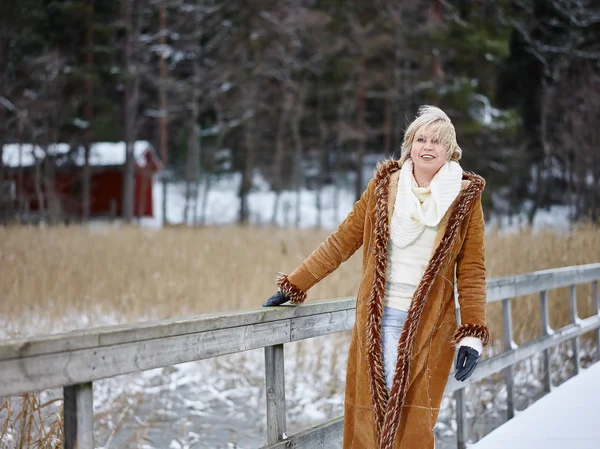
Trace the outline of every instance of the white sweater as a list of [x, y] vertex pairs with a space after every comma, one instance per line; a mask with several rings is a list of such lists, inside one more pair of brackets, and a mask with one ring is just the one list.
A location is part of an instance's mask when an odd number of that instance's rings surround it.
[[[439, 228], [439, 224], [435, 226], [425, 226], [416, 239], [403, 248], [397, 245], [391, 237], [388, 242], [387, 263], [387, 275], [384, 305], [401, 310], [408, 311], [415, 291], [429, 262], [437, 232]], [[431, 194], [431, 189], [418, 187], [414, 184], [412, 190], [422, 204]], [[398, 219], [397, 214], [392, 215], [392, 227]]]
[[[447, 197], [441, 200], [442, 208], [437, 210], [436, 216], [432, 217], [435, 225], [429, 226], [421, 224], [421, 230], [414, 226], [407, 226], [407, 221], [397, 213], [398, 207], [402, 207], [402, 201], [407, 199], [397, 197], [395, 209], [391, 221], [391, 230], [397, 232], [392, 232], [388, 242], [387, 261], [387, 276], [384, 300], [384, 306], [406, 311], [410, 308], [414, 293], [430, 260], [436, 235], [439, 229], [439, 223], [442, 215], [447, 209], [449, 205]], [[431, 206], [431, 186], [424, 188], [418, 186], [412, 174], [401, 173], [400, 185], [398, 194], [410, 195], [411, 190], [420, 205], [413, 204], [413, 208], [418, 207]], [[456, 347], [469, 346], [473, 348], [481, 355], [483, 346], [481, 340], [475, 337], [463, 337]], [[445, 183], [449, 189], [443, 189], [444, 194], [448, 197], [448, 190], [452, 189], [456, 191], [456, 177], [442, 173], [441, 177], [436, 176], [438, 184]], [[408, 233], [406, 232], [408, 227], [412, 230]], [[414, 211], [408, 216], [414, 216]], [[393, 242], [395, 236], [397, 243]], [[429, 200], [427, 204], [422, 204]], [[404, 187], [403, 191], [400, 187]]]

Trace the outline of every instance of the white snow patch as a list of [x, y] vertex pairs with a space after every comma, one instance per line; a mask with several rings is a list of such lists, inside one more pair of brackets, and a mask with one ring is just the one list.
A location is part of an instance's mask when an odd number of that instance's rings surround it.
[[561, 449], [567, 446], [579, 449], [596, 449], [600, 440], [600, 427], [598, 423], [598, 414], [593, 411], [600, 401], [600, 390], [598, 383], [600, 376], [600, 363], [596, 363], [576, 376], [568, 380], [558, 387], [550, 394], [543, 397], [524, 410], [518, 413], [516, 417], [491, 432], [487, 436], [471, 447], [478, 449], [494, 449], [502, 447], [509, 447], [513, 449], [525, 449], [541, 447], [545, 449]]
[[[46, 152], [41, 146], [27, 143], [25, 144], [7, 144], [3, 145], [2, 160], [6, 166], [13, 167], [23, 166], [23, 167], [35, 165], [37, 160], [43, 159], [47, 155], [55, 156], [67, 154], [71, 149], [71, 146], [65, 143], [60, 143], [49, 145]], [[125, 163], [126, 147], [124, 142], [97, 142], [92, 145], [90, 152], [90, 164], [96, 166], [121, 165]], [[145, 166], [145, 161], [143, 155], [152, 145], [147, 141], [135, 141], [133, 147], [134, 157], [139, 166]], [[84, 161], [83, 150], [73, 153], [73, 162], [78, 165], [83, 165]]]

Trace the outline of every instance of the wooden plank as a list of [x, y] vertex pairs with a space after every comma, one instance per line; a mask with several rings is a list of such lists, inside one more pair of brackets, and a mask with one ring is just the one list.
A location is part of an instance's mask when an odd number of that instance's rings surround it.
[[499, 301], [508, 297], [516, 297], [539, 292], [540, 291], [566, 287], [572, 284], [579, 284], [591, 282], [600, 278], [600, 263], [538, 271], [521, 275], [504, 277], [495, 279], [491, 279], [487, 281], [487, 302]]
[[[510, 298], [504, 298], [502, 302], [503, 330], [503, 350], [504, 352], [517, 349], [517, 346], [513, 339], [512, 313], [511, 302]], [[513, 367], [509, 366], [505, 368], [505, 381], [507, 389], [507, 419], [512, 419], [515, 413], [514, 394], [514, 382]]]
[[201, 332], [121, 344], [115, 344], [16, 358], [0, 361], [0, 377], [8, 381], [0, 386], [0, 396], [21, 393], [27, 391], [56, 387], [68, 384], [87, 382], [113, 376], [233, 353], [332, 333], [351, 329], [354, 319], [354, 309], [316, 315], [245, 326]]
[[284, 441], [264, 446], [260, 449], [328, 449], [341, 447], [343, 435], [343, 416], [326, 422], [319, 425], [293, 435]]
[[306, 317], [296, 318], [292, 320], [291, 329], [291, 340], [294, 341], [351, 330], [354, 324], [355, 318], [355, 309], [350, 310], [345, 310], [318, 315], [314, 315]]
[[290, 323], [288, 319], [274, 323], [266, 323], [241, 327], [131, 343], [32, 356], [0, 361], [0, 396], [9, 396], [26, 392], [87, 382], [109, 377], [223, 355], [290, 341]]
[[[571, 285], [569, 290], [570, 302], [570, 306], [571, 322], [576, 325], [580, 320], [578, 316], [577, 306], [576, 287], [575, 285]], [[579, 337], [575, 336], [572, 340], [573, 355], [574, 369], [574, 375], [578, 375], [581, 370], [580, 349], [580, 344]]]
[[0, 341], [0, 361], [20, 357], [127, 343], [191, 334], [202, 332], [278, 321], [348, 310], [354, 311], [355, 305], [355, 299], [346, 298], [311, 302], [300, 306], [284, 306], [206, 315], [127, 325], [121, 325], [100, 327], [59, 334], [11, 339]]
[[64, 445], [65, 449], [94, 449], [93, 426], [93, 390], [92, 383], [87, 383], [64, 387]]
[[[551, 335], [553, 331], [550, 325], [549, 313], [548, 298], [547, 291], [540, 292], [540, 306], [541, 328], [541, 336], [546, 336]], [[552, 391], [551, 358], [550, 349], [543, 349], [544, 377], [544, 389], [545, 393], [549, 393]]]
[[455, 399], [456, 403], [456, 421], [457, 427], [456, 431], [457, 441], [457, 449], [465, 449], [468, 437], [468, 424], [466, 410], [465, 389], [461, 389], [454, 392]]
[[463, 382], [460, 382], [454, 379], [453, 375], [449, 375], [445, 393], [452, 393], [457, 390], [467, 387], [470, 383], [478, 381], [517, 363], [542, 351], [548, 349], [571, 339], [575, 336], [600, 328], [600, 316], [593, 316], [580, 320], [578, 324], [571, 324], [559, 329], [555, 330], [553, 334], [523, 343], [517, 349], [502, 353], [490, 359], [480, 362], [470, 378]]
[[[296, 330], [293, 340], [321, 335], [351, 328], [355, 310], [351, 310], [300, 318], [239, 327], [181, 335], [137, 342], [80, 349], [55, 353], [30, 356], [0, 361], [0, 377], [7, 380], [0, 388], [0, 395], [18, 394], [27, 391], [61, 386], [65, 384], [87, 382], [122, 374], [212, 357], [259, 348], [273, 344], [292, 342], [291, 327]], [[314, 326], [311, 330], [308, 323]]]
[[274, 443], [282, 440], [286, 433], [286, 414], [285, 391], [284, 349], [283, 343], [278, 345], [264, 347], [265, 357], [266, 404], [267, 418], [267, 431], [268, 443]]

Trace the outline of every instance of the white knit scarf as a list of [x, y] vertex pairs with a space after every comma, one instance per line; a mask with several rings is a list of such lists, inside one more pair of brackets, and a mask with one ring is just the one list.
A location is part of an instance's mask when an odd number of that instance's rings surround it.
[[390, 236], [394, 243], [400, 247], [404, 248], [416, 240], [426, 227], [433, 227], [438, 225], [445, 214], [460, 192], [463, 172], [460, 164], [454, 161], [447, 161], [434, 176], [430, 183], [431, 195], [422, 204], [412, 189], [416, 184], [413, 174], [413, 163], [409, 158], [402, 166], [400, 171], [397, 194], [395, 200], [394, 211], [390, 226]]

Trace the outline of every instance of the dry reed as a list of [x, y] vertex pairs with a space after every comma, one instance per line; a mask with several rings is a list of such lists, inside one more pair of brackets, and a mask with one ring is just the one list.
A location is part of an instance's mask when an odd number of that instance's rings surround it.
[[[24, 227], [0, 228], [0, 290], [2, 297], [0, 316], [6, 323], [5, 335], [26, 335], [87, 327], [106, 323], [104, 316], [120, 322], [133, 322], [240, 309], [256, 308], [275, 291], [274, 279], [277, 271], [291, 272], [327, 235], [327, 231], [224, 227], [141, 230], [133, 227], [101, 228], [56, 227], [43, 229]], [[486, 241], [486, 261], [490, 278], [556, 267], [598, 262], [600, 257], [600, 228], [585, 224], [569, 232], [521, 230], [515, 233], [489, 232]], [[360, 250], [353, 257], [310, 290], [309, 299], [354, 296], [360, 283]], [[537, 330], [530, 323], [538, 323], [537, 295], [513, 301], [515, 337], [520, 340], [531, 338]], [[565, 325], [570, 317], [567, 291], [550, 291], [551, 321], [554, 326]], [[577, 289], [580, 315], [585, 317], [593, 313], [590, 286], [582, 286]], [[490, 304], [489, 321], [495, 335], [500, 335], [499, 304]]]
[[43, 402], [40, 398], [40, 393], [27, 393], [14, 398], [6, 398], [0, 402], [0, 419], [4, 420], [0, 428], [0, 449], [26, 449], [30, 448], [49, 449], [63, 448], [63, 427], [61, 399], [53, 399]]

